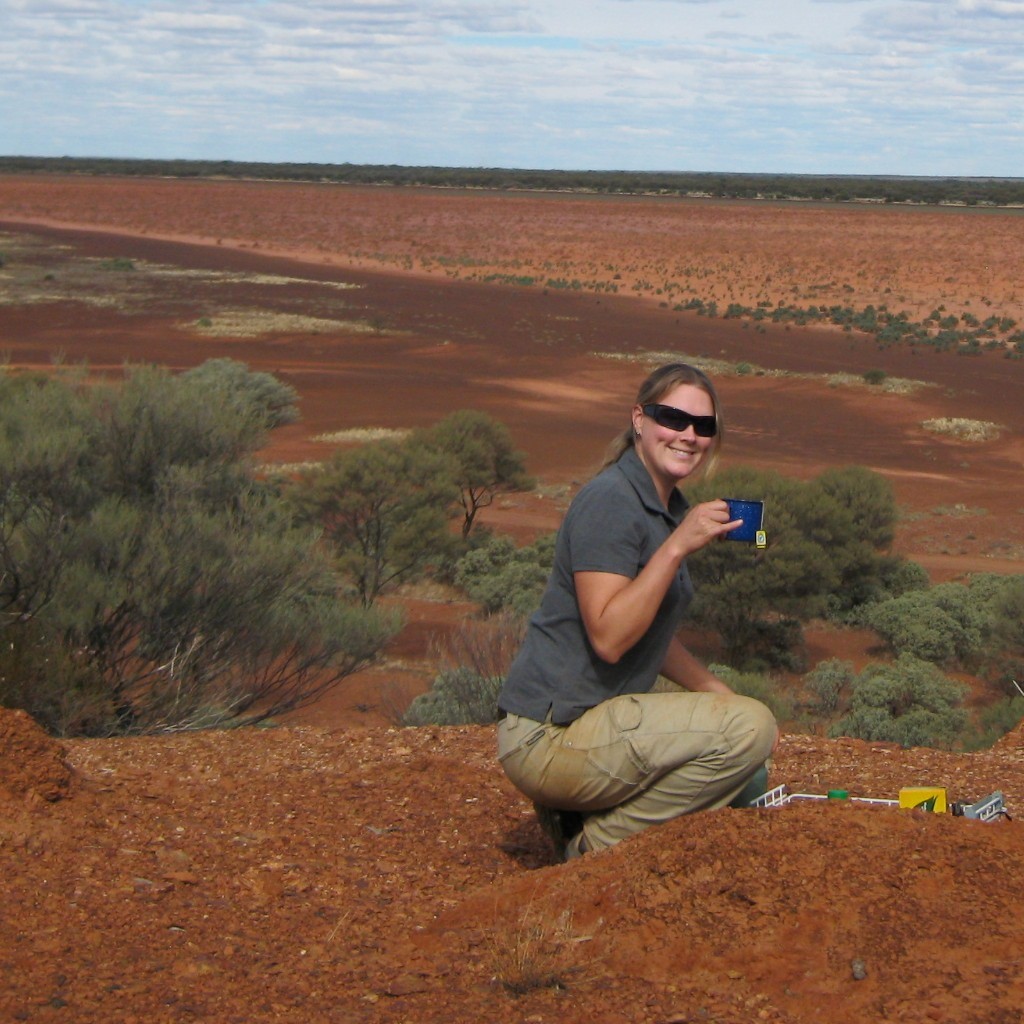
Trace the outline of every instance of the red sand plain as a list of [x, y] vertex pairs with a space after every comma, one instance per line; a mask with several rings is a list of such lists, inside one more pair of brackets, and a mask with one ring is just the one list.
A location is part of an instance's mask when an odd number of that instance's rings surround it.
[[[492, 763], [490, 730], [389, 730], [379, 723], [427, 678], [430, 635], [471, 610], [452, 595], [404, 594], [411, 623], [382, 666], [288, 728], [259, 732], [52, 744], [19, 717], [3, 716], [0, 839], [8, 885], [0, 952], [5, 977], [0, 1009], [15, 1020], [406, 1021], [1021, 1021], [1023, 1005], [1021, 828], [856, 805], [699, 815], [566, 867], [553, 866], [528, 810]], [[566, 499], [622, 423], [645, 364], [599, 357], [674, 351], [803, 372], [883, 370], [932, 384], [906, 397], [804, 377], [722, 376], [719, 381], [729, 421], [728, 459], [809, 477], [828, 465], [866, 464], [891, 478], [904, 514], [897, 547], [943, 580], [980, 570], [1021, 572], [1023, 549], [1021, 362], [886, 349], [834, 330], [766, 329], [672, 312], [663, 297], [478, 284], [466, 276], [551, 265], [553, 275], [605, 281], [688, 267], [699, 295], [788, 297], [785, 289], [836, 280], [852, 306], [895, 294], [909, 310], [960, 301], [1016, 316], [1022, 222], [1019, 215], [418, 192], [252, 183], [0, 178], [0, 233], [68, 246], [48, 256], [53, 288], [76, 258], [127, 259], [173, 267], [300, 278], [287, 286], [233, 277], [212, 291], [183, 276], [132, 308], [89, 305], [73, 297], [0, 306], [0, 344], [15, 365], [48, 365], [54, 354], [115, 371], [127, 358], [183, 367], [226, 354], [279, 374], [299, 389], [303, 420], [275, 437], [266, 459], [284, 463], [324, 457], [318, 434], [355, 427], [427, 425], [456, 407], [479, 407], [507, 422], [544, 492], [505, 497], [486, 518], [525, 539], [556, 524]], [[843, 785], [855, 795], [892, 797], [902, 784], [945, 784], [954, 799], [975, 799], [998, 787], [1020, 801], [1020, 733], [990, 752], [962, 756], [789, 735], [773, 767], [773, 779], [813, 793]], [[193, 324], [224, 305], [337, 317], [340, 293], [349, 319], [375, 324], [372, 332], [279, 331], [256, 338], [202, 336]], [[929, 434], [920, 423], [944, 415], [995, 421], [1004, 428], [998, 439], [973, 445]], [[866, 656], [870, 638], [823, 629], [811, 633], [812, 656]]]

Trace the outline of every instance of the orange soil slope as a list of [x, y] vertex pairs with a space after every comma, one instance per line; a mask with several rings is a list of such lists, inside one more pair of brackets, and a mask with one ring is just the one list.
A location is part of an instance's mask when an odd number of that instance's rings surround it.
[[[1018, 1021], [1024, 1001], [1024, 827], [1017, 821], [981, 822], [869, 804], [798, 803], [766, 811], [723, 811], [687, 817], [566, 865], [553, 865], [527, 803], [507, 783], [493, 757], [493, 731], [485, 728], [325, 731], [299, 728], [57, 743], [0, 709], [0, 862], [5, 890], [0, 912], [0, 1014], [5, 1020], [86, 1024], [207, 1021], [223, 1024], [473, 1024], [484, 1021], [626, 1024], [853, 1024], [886, 1020], [988, 1024]], [[841, 785], [855, 795], [892, 800], [904, 784], [944, 784], [952, 799], [977, 799], [1000, 787], [1011, 809], [1023, 800], [1021, 734], [988, 753], [961, 756], [800, 737], [786, 738], [773, 765], [773, 780], [812, 795]], [[54, 765], [62, 761], [72, 785], [53, 791]], [[15, 769], [12, 753], [32, 754]]]

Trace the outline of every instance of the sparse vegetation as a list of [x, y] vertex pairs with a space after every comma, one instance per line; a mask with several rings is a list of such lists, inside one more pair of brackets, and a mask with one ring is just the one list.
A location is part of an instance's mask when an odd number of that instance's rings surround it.
[[961, 441], [974, 442], [983, 442], [997, 438], [1001, 432], [1000, 425], [990, 422], [955, 417], [930, 419], [922, 423], [923, 428], [933, 433], [949, 436]]
[[1024, 191], [1018, 178], [962, 177], [908, 178], [904, 177], [700, 172], [575, 171], [552, 169], [475, 168], [381, 165], [104, 158], [7, 156], [0, 159], [0, 174], [52, 173], [193, 178], [204, 177], [327, 182], [516, 190], [653, 195], [666, 195], [777, 200], [790, 199], [842, 202], [859, 201], [930, 204], [1003, 205], [1024, 203]]

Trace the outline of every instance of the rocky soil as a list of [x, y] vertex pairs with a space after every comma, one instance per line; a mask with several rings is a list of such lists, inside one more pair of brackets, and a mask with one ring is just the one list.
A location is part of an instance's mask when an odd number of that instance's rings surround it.
[[[1024, 825], [1016, 820], [977, 821], [865, 802], [796, 801], [773, 809], [717, 811], [685, 818], [569, 864], [555, 864], [527, 804], [505, 780], [493, 757], [493, 730], [486, 728], [368, 729], [290, 728], [57, 743], [20, 712], [0, 712], [1, 1019], [15, 1021], [230, 1022], [543, 1022], [859, 1024], [864, 1021], [1020, 1022], [1024, 1003]], [[853, 796], [893, 799], [905, 785], [943, 785], [951, 800], [971, 801], [1000, 789], [1010, 810], [1024, 806], [1024, 731], [1018, 730], [989, 751], [964, 756], [789, 735], [773, 764], [772, 781], [814, 795], [842, 785]]]

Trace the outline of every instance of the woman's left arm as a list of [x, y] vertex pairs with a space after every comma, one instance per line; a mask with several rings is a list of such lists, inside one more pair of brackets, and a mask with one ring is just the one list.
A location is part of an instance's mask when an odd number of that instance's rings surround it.
[[661, 668], [661, 674], [678, 685], [690, 691], [729, 693], [733, 692], [729, 686], [717, 677], [704, 666], [689, 652], [677, 638], [673, 637], [670, 643]]

